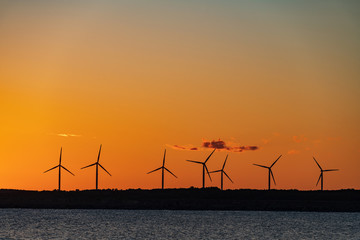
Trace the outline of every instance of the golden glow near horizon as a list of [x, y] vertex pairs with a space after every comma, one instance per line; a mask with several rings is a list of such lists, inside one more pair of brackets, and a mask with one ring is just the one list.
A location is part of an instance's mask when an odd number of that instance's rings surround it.
[[[252, 188], [267, 189], [267, 172], [251, 164], [270, 165], [280, 154], [284, 155], [273, 168], [277, 184], [276, 189], [319, 189], [315, 184], [320, 172], [311, 156], [315, 156], [323, 168], [339, 168], [340, 172], [332, 172], [324, 175], [324, 189], [360, 188], [360, 151], [358, 145], [360, 141], [360, 68], [360, 26], [359, 3], [352, 1], [305, 2], [300, 1], [221, 2], [214, 1], [184, 2], [170, 2], [150, 1], [88, 2], [8, 1], [0, 3], [0, 134], [0, 188], [48, 190], [57, 189], [57, 171], [41, 174], [58, 163], [59, 150], [63, 147], [62, 163], [76, 176], [62, 174], [62, 190], [95, 188], [95, 169], [79, 170], [83, 166], [96, 161], [99, 145], [104, 144], [100, 161], [113, 176], [99, 170], [99, 188], [161, 188], [161, 173], [145, 174], [161, 165], [164, 148], [168, 149], [166, 165], [179, 179], [165, 173], [165, 188], [202, 187], [201, 166], [187, 163], [186, 159], [203, 161], [212, 150], [202, 147], [204, 141], [223, 140], [229, 149], [216, 151], [208, 163], [209, 170], [218, 170], [229, 153], [226, 171], [235, 183], [224, 180], [224, 189]], [[220, 175], [213, 174], [213, 183], [206, 179], [206, 186], [220, 186]], [[242, 146], [258, 146], [257, 150], [234, 151]]]

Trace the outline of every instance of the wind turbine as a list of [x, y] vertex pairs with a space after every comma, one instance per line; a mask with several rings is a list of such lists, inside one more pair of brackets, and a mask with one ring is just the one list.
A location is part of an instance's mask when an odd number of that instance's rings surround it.
[[61, 168], [62, 168], [74, 176], [75, 176], [75, 175], [63, 166], [61, 164], [62, 152], [62, 148], [61, 146], [60, 154], [59, 165], [56, 166], [45, 171], [44, 173], [48, 172], [54, 169], [59, 168], [58, 184], [58, 191], [62, 190], [61, 189]]
[[84, 169], [95, 165], [96, 167], [96, 190], [98, 190], [98, 168], [99, 166], [107, 173], [111, 176], [112, 176], [99, 162], [100, 156], [102, 145], [100, 145], [100, 147], [97, 160], [96, 162], [87, 166], [80, 168], [83, 169]]
[[272, 189], [271, 188], [271, 176], [275, 185], [276, 185], [275, 179], [273, 173], [271, 169], [275, 164], [281, 157], [283, 155], [280, 155], [272, 164], [270, 167], [257, 164], [252, 164], [263, 168], [269, 169], [268, 170], [268, 190]]
[[225, 174], [225, 175], [233, 184], [233, 181], [231, 179], [224, 170], [225, 165], [228, 157], [228, 155], [227, 155], [224, 162], [222, 169], [210, 172], [210, 173], [214, 173], [219, 172], [221, 173], [221, 190], [223, 190], [223, 174]]
[[211, 182], [212, 180], [210, 174], [207, 168], [206, 163], [214, 152], [215, 152], [216, 149], [216, 147], [206, 159], [204, 162], [195, 161], [191, 160], [186, 160], [193, 163], [202, 164], [203, 168], [203, 174], [202, 178], [203, 182], [202, 188], [205, 188], [205, 169], [210, 179]]
[[335, 171], [339, 171], [339, 169], [327, 169], [325, 170], [324, 168], [324, 171], [316, 160], [314, 156], [313, 158], [314, 160], [320, 169], [320, 175], [316, 184], [316, 186], [317, 186], [321, 178], [321, 191], [323, 191], [323, 173], [326, 172]]
[[175, 175], [169, 170], [165, 167], [165, 162], [166, 152], [166, 148], [164, 151], [163, 161], [163, 165], [160, 167], [147, 173], [148, 174], [149, 174], [153, 172], [157, 171], [161, 169], [162, 171], [162, 189], [164, 189], [164, 173], [165, 169], [167, 171], [175, 177], [177, 178], [177, 176]]

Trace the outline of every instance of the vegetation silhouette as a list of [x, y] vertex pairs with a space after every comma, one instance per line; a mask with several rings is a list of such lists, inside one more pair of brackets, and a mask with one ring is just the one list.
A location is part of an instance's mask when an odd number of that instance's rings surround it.
[[185, 189], [162, 189], [144, 190], [140, 189], [118, 190], [95, 190], [73, 191], [34, 191], [12, 190], [0, 190], [0, 208], [24, 208], [69, 209], [141, 209], [174, 210], [240, 210], [275, 211], [286, 211], [353, 212], [360, 212], [360, 192], [359, 190], [313, 191], [283, 190], [252, 190], [248, 189], [230, 190], [226, 190], [222, 191], [217, 188], [189, 188]]

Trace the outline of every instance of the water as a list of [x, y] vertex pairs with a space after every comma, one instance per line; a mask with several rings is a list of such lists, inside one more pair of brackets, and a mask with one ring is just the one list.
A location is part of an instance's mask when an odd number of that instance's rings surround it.
[[181, 211], [137, 210], [52, 210], [46, 209], [42, 210], [26, 209], [0, 209], [0, 239], [328, 239], [360, 239], [360, 213], [324, 213], [280, 212], [240, 211]]

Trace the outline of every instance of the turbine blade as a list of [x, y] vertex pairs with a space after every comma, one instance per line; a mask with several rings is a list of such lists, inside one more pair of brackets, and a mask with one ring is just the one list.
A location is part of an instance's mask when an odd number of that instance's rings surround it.
[[62, 146], [60, 152], [59, 165], [61, 165], [62, 153]]
[[313, 158], [314, 160], [320, 169], [321, 170], [322, 170], [321, 166], [319, 164], [316, 160], [314, 156]]
[[228, 153], [227, 155], [224, 162], [222, 169], [223, 170], [225, 166], [228, 156]]
[[275, 164], [282, 156], [281, 154], [270, 167], [270, 168], [275, 165]]
[[317, 181], [316, 186], [317, 186], [322, 176], [322, 173], [321, 173]]
[[223, 170], [218, 170], [214, 171], [209, 172], [211, 173], [221, 172]]
[[204, 166], [209, 177], [211, 182], [212, 182], [212, 180], [210, 174], [206, 165], [204, 163]]
[[207, 158], [204, 163], [206, 163], [215, 151], [217, 149], [215, 148]]
[[196, 161], [190, 160], [185, 160], [193, 163], [203, 164], [203, 162]]
[[98, 165], [106, 172], [111, 176], [112, 176], [100, 163]]
[[148, 174], [159, 170], [163, 168], [161, 167], [158, 168], [147, 173]]
[[60, 166], [58, 165], [45, 171], [44, 173], [48, 172]]
[[165, 164], [166, 150], [166, 148], [164, 151], [163, 162], [163, 166], [162, 164], [163, 168]]
[[253, 165], [265, 168], [269, 169], [269, 167], [257, 164], [253, 164]]
[[74, 174], [63, 166], [61, 166], [62, 168], [74, 176], [76, 176]]
[[101, 152], [102, 145], [101, 143], [100, 147], [97, 160], [97, 163], [99, 163], [100, 156]]
[[166, 170], [175, 177], [177, 178], [177, 176], [171, 172], [171, 171], [164, 167], [165, 171]]
[[95, 163], [91, 164], [87, 166], [80, 168], [82, 169], [90, 167], [97, 164], [98, 163]]
[[274, 183], [276, 185], [275, 179], [273, 173], [271, 169], [269, 169], [271, 175]]
[[225, 171], [224, 172], [224, 173], [229, 180], [233, 183], [233, 182], [230, 177], [229, 177]]
[[326, 169], [328, 170], [323, 170], [324, 172], [335, 171], [339, 171], [339, 169]]

